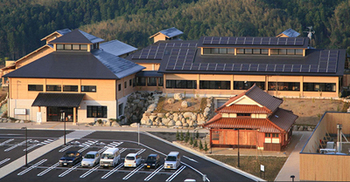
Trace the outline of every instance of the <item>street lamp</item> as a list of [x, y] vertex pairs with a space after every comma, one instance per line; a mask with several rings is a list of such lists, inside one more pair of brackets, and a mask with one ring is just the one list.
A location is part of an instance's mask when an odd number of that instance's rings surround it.
[[25, 130], [25, 165], [27, 168], [28, 164], [27, 149], [27, 127], [23, 127], [20, 129]]
[[237, 129], [238, 136], [238, 140], [237, 138], [238, 142], [238, 146], [237, 144], [238, 150], [238, 165], [236, 166], [240, 167], [240, 159], [239, 146], [239, 128], [235, 128], [236, 131]]
[[291, 181], [294, 182], [294, 179], [295, 177], [296, 176], [292, 175], [289, 177], [293, 180]]
[[61, 121], [65, 122], [64, 123], [64, 145], [66, 145], [66, 127], [65, 114], [64, 110], [61, 110]]

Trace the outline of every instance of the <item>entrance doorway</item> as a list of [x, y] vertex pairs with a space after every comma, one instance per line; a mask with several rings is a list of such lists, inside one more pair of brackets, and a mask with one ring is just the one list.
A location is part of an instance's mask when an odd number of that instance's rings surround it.
[[47, 107], [47, 121], [62, 121], [61, 118], [61, 113], [63, 112], [65, 113], [65, 117], [64, 120], [69, 122], [73, 122], [73, 107]]

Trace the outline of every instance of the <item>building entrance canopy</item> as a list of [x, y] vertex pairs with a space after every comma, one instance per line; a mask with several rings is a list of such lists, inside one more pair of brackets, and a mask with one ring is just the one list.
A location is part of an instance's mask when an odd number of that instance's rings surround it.
[[80, 94], [62, 93], [39, 93], [32, 105], [33, 106], [37, 106], [56, 107], [79, 107], [79, 106], [85, 95], [86, 94]]

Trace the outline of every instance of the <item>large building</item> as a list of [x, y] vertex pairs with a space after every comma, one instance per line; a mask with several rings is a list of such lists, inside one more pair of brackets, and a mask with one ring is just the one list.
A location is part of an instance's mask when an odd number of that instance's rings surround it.
[[169, 29], [158, 32], [155, 43], [125, 58], [147, 68], [137, 75], [137, 83], [140, 90], [155, 90], [160, 89], [166, 93], [186, 92], [186, 94], [212, 95], [219, 96], [229, 96], [240, 94], [255, 84], [269, 94], [280, 97], [290, 96], [295, 97], [339, 97], [341, 87], [349, 84], [347, 79], [343, 79], [346, 56], [346, 51], [342, 49], [330, 50], [309, 48], [309, 41], [308, 37], [295, 37], [299, 35], [291, 30], [280, 33], [279, 37], [203, 37], [198, 40], [168, 40], [167, 36], [163, 35], [164, 40], [160, 39], [162, 32], [170, 35], [173, 30], [175, 35], [182, 33], [173, 28]]
[[217, 114], [202, 126], [210, 130], [210, 145], [214, 147], [230, 147], [239, 145], [241, 147], [258, 148], [256, 149], [279, 151], [289, 143], [292, 135], [292, 126], [297, 118], [298, 117], [291, 112], [278, 107], [283, 101], [282, 99], [269, 95], [254, 84], [250, 89], [236, 96], [231, 98], [222, 106], [216, 109]]
[[46, 45], [16, 61], [14, 65], [4, 68], [3, 72], [10, 72], [5, 75], [8, 80], [9, 85], [8, 116], [20, 119], [26, 119], [40, 122], [53, 121], [92, 122], [99, 118], [106, 119], [113, 118], [115, 119], [122, 115], [127, 96], [134, 91], [134, 82], [135, 74], [143, 69], [143, 67], [125, 59], [118, 57], [130, 53], [136, 49], [118, 41], [102, 43], [103, 39], [99, 38], [77, 29], [73, 31], [66, 29], [63, 31], [57, 31], [44, 38]]

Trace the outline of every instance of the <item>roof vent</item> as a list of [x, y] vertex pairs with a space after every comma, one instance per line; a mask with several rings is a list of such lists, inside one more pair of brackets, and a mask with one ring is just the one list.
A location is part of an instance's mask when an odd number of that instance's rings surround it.
[[277, 118], [280, 116], [276, 115], [274, 116]]

